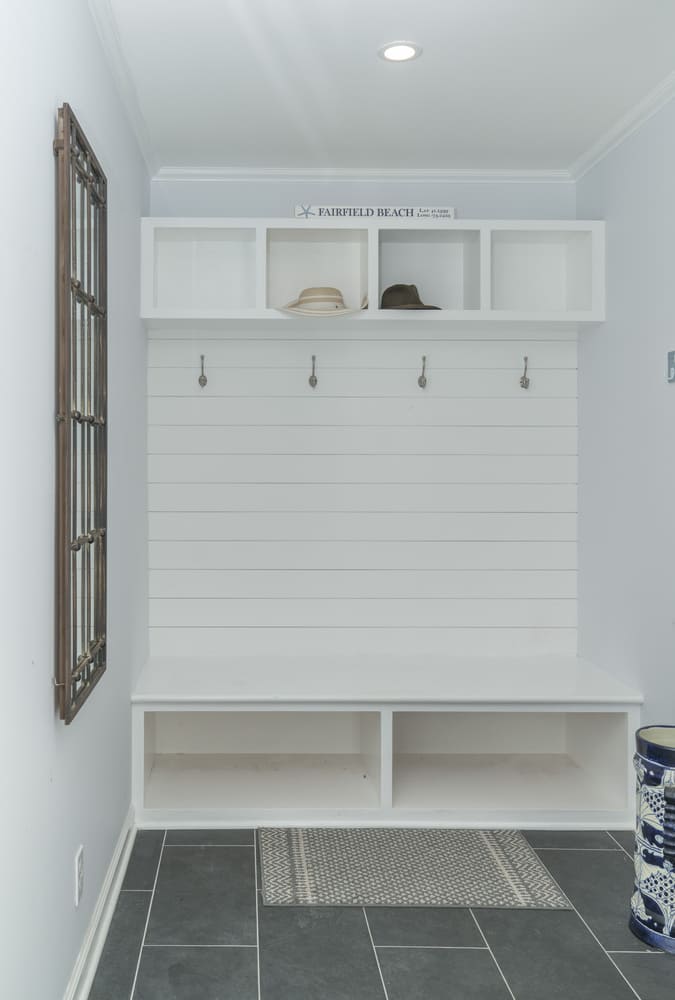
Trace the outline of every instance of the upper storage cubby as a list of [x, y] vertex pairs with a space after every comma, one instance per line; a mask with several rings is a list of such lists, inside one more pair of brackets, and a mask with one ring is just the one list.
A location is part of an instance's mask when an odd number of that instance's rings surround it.
[[150, 226], [147, 235], [144, 258], [144, 315], [148, 311], [162, 315], [181, 313], [188, 315], [210, 313], [218, 314], [231, 310], [255, 309], [256, 249], [256, 228], [227, 228], [208, 224], [208, 220], [188, 226], [178, 220], [171, 224]]
[[393, 284], [412, 284], [417, 287], [421, 300], [427, 304], [454, 311], [475, 310], [480, 309], [480, 230], [433, 229], [382, 229], [379, 234], [379, 304], [383, 291]]
[[584, 313], [593, 311], [594, 281], [594, 233], [592, 229], [531, 230], [519, 228], [492, 230], [491, 238], [491, 309], [495, 311], [546, 314]]
[[267, 280], [267, 307], [279, 309], [296, 300], [302, 290], [311, 287], [328, 287], [340, 289], [347, 308], [359, 310], [366, 301], [368, 288], [368, 229], [306, 228], [268, 228], [266, 264]]
[[[371, 221], [355, 226], [352, 220], [161, 219], [149, 218], [142, 221], [142, 315], [152, 326], [210, 324], [249, 319], [268, 322], [325, 323], [328, 318], [298, 316], [283, 310], [309, 287], [339, 288], [350, 313], [330, 322], [439, 322], [460, 321], [503, 322], [596, 322], [604, 319], [604, 226], [603, 222], [481, 221], [477, 222]], [[437, 310], [380, 309], [382, 291], [394, 284], [416, 285], [421, 301]]]

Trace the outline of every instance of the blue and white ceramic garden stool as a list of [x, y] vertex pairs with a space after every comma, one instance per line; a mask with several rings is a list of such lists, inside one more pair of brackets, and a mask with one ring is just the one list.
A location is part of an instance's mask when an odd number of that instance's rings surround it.
[[652, 726], [639, 729], [636, 734], [636, 751], [634, 762], [637, 775], [637, 805], [635, 859], [635, 890], [631, 903], [630, 927], [634, 934], [649, 945], [675, 953], [675, 726]]

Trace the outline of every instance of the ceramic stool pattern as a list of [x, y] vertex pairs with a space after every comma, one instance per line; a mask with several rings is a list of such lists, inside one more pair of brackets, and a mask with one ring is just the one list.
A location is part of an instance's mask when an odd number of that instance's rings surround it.
[[630, 927], [634, 934], [650, 945], [675, 953], [675, 726], [649, 726], [638, 730], [636, 737], [637, 751], [634, 758], [637, 781], [635, 864], [635, 890], [631, 902]]

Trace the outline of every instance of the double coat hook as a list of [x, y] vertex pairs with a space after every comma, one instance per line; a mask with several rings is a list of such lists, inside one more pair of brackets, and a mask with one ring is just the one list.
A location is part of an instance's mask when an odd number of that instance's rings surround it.
[[204, 369], [205, 355], [201, 355], [201, 373], [198, 379], [198, 383], [202, 389], [206, 386], [208, 380], [205, 374]]
[[427, 382], [426, 373], [426, 363], [427, 359], [426, 356], [422, 356], [422, 371], [417, 381], [419, 387], [422, 389], [426, 388]]

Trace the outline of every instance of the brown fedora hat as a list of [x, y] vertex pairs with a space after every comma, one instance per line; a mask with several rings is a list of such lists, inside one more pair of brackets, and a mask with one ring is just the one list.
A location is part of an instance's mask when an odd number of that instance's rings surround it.
[[437, 310], [441, 308], [439, 307], [422, 303], [417, 288], [414, 284], [409, 285], [405, 284], [394, 284], [386, 289], [382, 294], [381, 309]]

